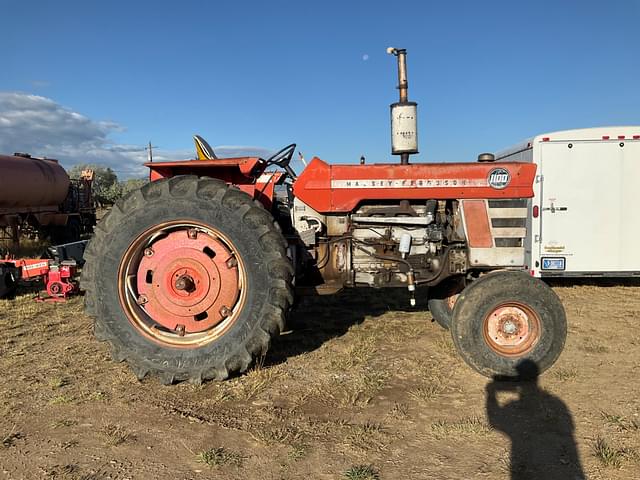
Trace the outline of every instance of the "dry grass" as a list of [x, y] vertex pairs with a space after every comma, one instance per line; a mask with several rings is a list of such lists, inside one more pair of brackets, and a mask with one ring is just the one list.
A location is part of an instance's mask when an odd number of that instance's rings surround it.
[[288, 459], [292, 461], [296, 462], [302, 459], [307, 455], [308, 451], [308, 446], [304, 444], [293, 444], [287, 454]]
[[415, 388], [409, 391], [409, 396], [417, 400], [425, 402], [431, 401], [439, 395], [444, 391], [445, 387], [440, 378], [434, 377], [433, 381], [421, 386]]
[[65, 428], [77, 425], [78, 421], [76, 420], [66, 419], [62, 419], [53, 422], [50, 424], [51, 428]]
[[638, 432], [640, 429], [640, 422], [635, 419], [628, 419], [622, 415], [610, 414], [603, 411], [602, 410], [601, 415], [605, 422], [606, 423], [613, 426], [620, 431], [629, 431]]
[[408, 413], [408, 406], [404, 403], [399, 402], [395, 402], [393, 406], [390, 410], [387, 416], [394, 419], [398, 420], [402, 420], [408, 418], [409, 414]]
[[592, 446], [593, 455], [598, 459], [600, 463], [606, 467], [620, 468], [624, 460], [629, 454], [625, 449], [612, 447], [605, 438], [598, 436]]
[[367, 337], [356, 339], [354, 344], [349, 346], [344, 353], [332, 359], [330, 365], [333, 370], [344, 372], [366, 365], [371, 359], [376, 351], [375, 340], [371, 335]]
[[220, 400], [225, 401], [231, 398], [244, 401], [252, 400], [259, 396], [275, 385], [277, 380], [285, 376], [285, 375], [279, 367], [265, 368], [257, 365], [236, 381], [232, 386], [231, 391], [225, 390], [221, 390]]
[[442, 439], [454, 436], [483, 436], [492, 432], [492, 429], [484, 420], [477, 416], [470, 416], [454, 421], [448, 421], [442, 420], [432, 424], [431, 429], [433, 434], [436, 439]]
[[550, 372], [553, 377], [560, 381], [564, 381], [573, 380], [577, 378], [579, 374], [577, 367], [556, 367]]
[[457, 357], [457, 352], [451, 336], [448, 332], [443, 332], [445, 333], [441, 333], [435, 342], [436, 351], [448, 357]]
[[62, 377], [53, 377], [49, 379], [48, 384], [52, 389], [58, 389], [68, 385], [70, 383], [69, 382], [66, 378]]
[[7, 324], [16, 325], [25, 324], [39, 315], [42, 314], [42, 308], [43, 306], [34, 301], [34, 295], [30, 294], [28, 295], [22, 295], [13, 299], [0, 300], [0, 311], [11, 312], [11, 315], [6, 315]]
[[78, 465], [72, 464], [64, 464], [62, 465], [56, 465], [49, 467], [45, 469], [46, 475], [49, 478], [57, 479], [62, 480], [75, 480], [79, 479], [92, 478], [90, 477], [81, 475]]
[[[354, 291], [333, 300], [329, 297], [305, 300], [309, 306], [293, 312], [290, 333], [275, 341], [272, 353], [248, 372], [224, 382], [206, 382], [201, 386], [182, 384], [166, 387], [153, 380], [138, 382], [125, 365], [107, 361], [109, 347], [92, 339], [90, 320], [82, 314], [81, 297], [61, 305], [36, 304], [29, 295], [0, 304], [0, 363], [6, 375], [0, 400], [0, 417], [6, 421], [0, 428], [0, 462], [11, 478], [20, 478], [21, 464], [32, 460], [34, 470], [60, 478], [193, 478], [198, 468], [205, 477], [291, 479], [325, 477], [369, 480], [380, 478], [508, 478], [511, 467], [509, 458], [510, 438], [491, 431], [483, 413], [485, 380], [467, 368], [455, 352], [449, 333], [429, 323], [428, 313], [403, 311], [404, 302], [385, 308], [381, 299], [388, 293]], [[576, 288], [568, 306], [569, 313], [577, 302], [587, 303], [582, 317], [569, 316], [570, 338], [559, 364], [540, 379], [571, 411], [575, 427], [575, 438], [584, 469], [593, 480], [620, 480], [634, 478], [640, 442], [637, 389], [632, 376], [640, 371], [639, 346], [625, 342], [624, 356], [620, 350], [628, 331], [633, 329], [631, 312], [640, 312], [640, 288], [625, 293], [629, 301], [615, 303], [625, 328], [611, 330], [602, 322], [604, 290]], [[543, 429], [557, 421], [555, 409], [542, 404], [534, 416]], [[179, 439], [191, 439], [199, 447], [184, 456], [174, 450]], [[16, 320], [14, 307], [23, 305], [22, 321]], [[479, 452], [461, 460], [456, 452], [467, 451]], [[591, 441], [599, 434], [607, 440], [597, 444]], [[138, 440], [129, 430], [140, 431]], [[108, 421], [111, 429], [101, 428]]]
[[124, 443], [135, 439], [134, 435], [124, 427], [118, 424], [105, 424], [102, 429], [101, 432], [106, 439], [106, 444], [109, 446], [116, 446], [120, 445]]
[[270, 446], [276, 444], [297, 444], [302, 438], [301, 432], [294, 425], [280, 424], [263, 424], [261, 425], [257, 425], [249, 430], [249, 433], [253, 439], [265, 445]]
[[216, 447], [200, 452], [196, 456], [198, 462], [206, 464], [210, 467], [217, 467], [229, 465], [240, 467], [242, 464], [244, 458], [240, 453], [221, 447]]
[[587, 353], [596, 354], [602, 354], [608, 352], [609, 348], [598, 340], [591, 338], [587, 338], [582, 344], [579, 348]]
[[76, 399], [72, 396], [67, 394], [60, 394], [62, 395], [57, 395], [53, 397], [49, 400], [49, 404], [52, 405], [62, 405], [71, 404], [75, 403]]
[[345, 429], [347, 433], [345, 439], [347, 444], [358, 449], [365, 450], [381, 450], [385, 448], [387, 444], [387, 435], [382, 425], [375, 422], [368, 422], [361, 424], [347, 424]]
[[347, 480], [378, 480], [380, 477], [378, 471], [371, 465], [358, 465], [350, 467], [343, 475], [343, 478]]
[[16, 430], [16, 425], [13, 425], [13, 426], [10, 432], [3, 437], [2, 437], [0, 445], [4, 448], [12, 447], [15, 441], [16, 440], [22, 438], [22, 437], [21, 433]]

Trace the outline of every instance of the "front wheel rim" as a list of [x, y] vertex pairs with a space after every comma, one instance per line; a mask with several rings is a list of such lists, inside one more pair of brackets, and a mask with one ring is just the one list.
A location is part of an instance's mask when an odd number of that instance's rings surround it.
[[247, 280], [244, 265], [236, 248], [227, 236], [217, 229], [194, 220], [178, 220], [154, 226], [137, 237], [125, 252], [120, 263], [118, 286], [119, 299], [125, 314], [132, 325], [147, 338], [157, 343], [177, 347], [193, 348], [212, 342], [228, 331], [237, 319], [245, 300]]
[[495, 353], [507, 357], [520, 357], [530, 352], [538, 342], [542, 332], [540, 319], [537, 313], [527, 305], [514, 302], [509, 302], [498, 305], [485, 316], [483, 323], [483, 336], [486, 343]]

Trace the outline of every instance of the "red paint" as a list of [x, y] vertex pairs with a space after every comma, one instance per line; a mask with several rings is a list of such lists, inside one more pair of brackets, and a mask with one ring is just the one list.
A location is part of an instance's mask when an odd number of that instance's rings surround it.
[[262, 203], [267, 209], [271, 208], [275, 186], [281, 179], [283, 174], [279, 172], [264, 174], [271, 176], [265, 181], [260, 181], [260, 177], [266, 167], [266, 162], [262, 159], [255, 157], [236, 158], [209, 160], [192, 160], [169, 162], [154, 162], [145, 164], [150, 170], [150, 181], [155, 181], [179, 175], [191, 175], [206, 176], [219, 179], [236, 186], [243, 191]]
[[633, 139], [635, 140], [640, 139], [640, 135], [633, 135]]
[[543, 137], [542, 140], [544, 142], [548, 142], [550, 139], [550, 137]]
[[533, 218], [538, 218], [539, 214], [539, 206], [535, 205], [534, 207], [533, 205]]
[[610, 136], [606, 135], [602, 136], [602, 139], [605, 140], [609, 140], [610, 138]]
[[[330, 165], [315, 157], [294, 183], [293, 187], [294, 195], [320, 213], [353, 211], [363, 201], [398, 200], [454, 199], [529, 198], [533, 196], [532, 187], [537, 165], [529, 163], [452, 163], [399, 165], [395, 164], [343, 165]], [[332, 181], [353, 181], [356, 180], [408, 180], [407, 186], [400, 188], [332, 188]], [[508, 186], [503, 189], [495, 189], [486, 184], [490, 172], [498, 167], [508, 169], [511, 178]], [[448, 180], [447, 186], [434, 186], [427, 188], [412, 185], [411, 181], [419, 182], [426, 179], [435, 182]], [[462, 181], [484, 183], [484, 186], [472, 185], [461, 185]], [[453, 187], [450, 182], [453, 178], [459, 184]]]
[[76, 264], [55, 264], [52, 260], [42, 259], [16, 259], [5, 257], [4, 259], [0, 258], [0, 263], [9, 264], [18, 269], [20, 278], [24, 280], [32, 280], [42, 276], [48, 297], [36, 297], [36, 300], [49, 302], [64, 301], [71, 294], [78, 290], [78, 284], [72, 280], [76, 273]]
[[210, 160], [190, 160], [170, 162], [160, 162], [144, 163], [150, 170], [150, 180], [153, 181], [174, 176], [190, 174], [201, 175], [210, 175], [234, 184], [242, 184], [253, 183], [256, 177], [264, 170], [266, 162], [260, 158], [254, 157], [241, 157], [237, 158]]
[[620, 141], [621, 140], [625, 139], [625, 135], [620, 135], [617, 137]]
[[464, 216], [469, 245], [470, 247], [483, 248], [489, 248], [493, 247], [493, 240], [485, 200], [462, 200]]
[[[234, 256], [219, 239], [199, 231], [194, 237], [186, 230], [177, 230], [155, 242], [150, 249], [151, 255], [145, 255], [140, 262], [137, 273], [137, 292], [146, 298], [142, 306], [156, 322], [170, 330], [176, 330], [180, 324], [187, 333], [202, 332], [220, 323], [228, 314], [223, 314], [223, 309], [229, 309], [235, 305], [239, 295], [237, 263], [231, 266], [227, 262]], [[180, 279], [189, 282], [179, 286]]]

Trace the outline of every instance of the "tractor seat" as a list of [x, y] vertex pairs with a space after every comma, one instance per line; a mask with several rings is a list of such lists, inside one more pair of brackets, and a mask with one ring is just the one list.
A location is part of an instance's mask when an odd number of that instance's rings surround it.
[[219, 158], [215, 154], [213, 149], [208, 143], [205, 139], [198, 135], [194, 135], [193, 138], [195, 143], [197, 156], [197, 160], [215, 160]]

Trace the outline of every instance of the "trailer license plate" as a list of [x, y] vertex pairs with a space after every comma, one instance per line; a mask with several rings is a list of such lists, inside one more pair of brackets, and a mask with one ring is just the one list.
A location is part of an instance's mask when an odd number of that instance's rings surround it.
[[565, 270], [565, 257], [553, 258], [546, 258], [542, 257], [542, 270]]

